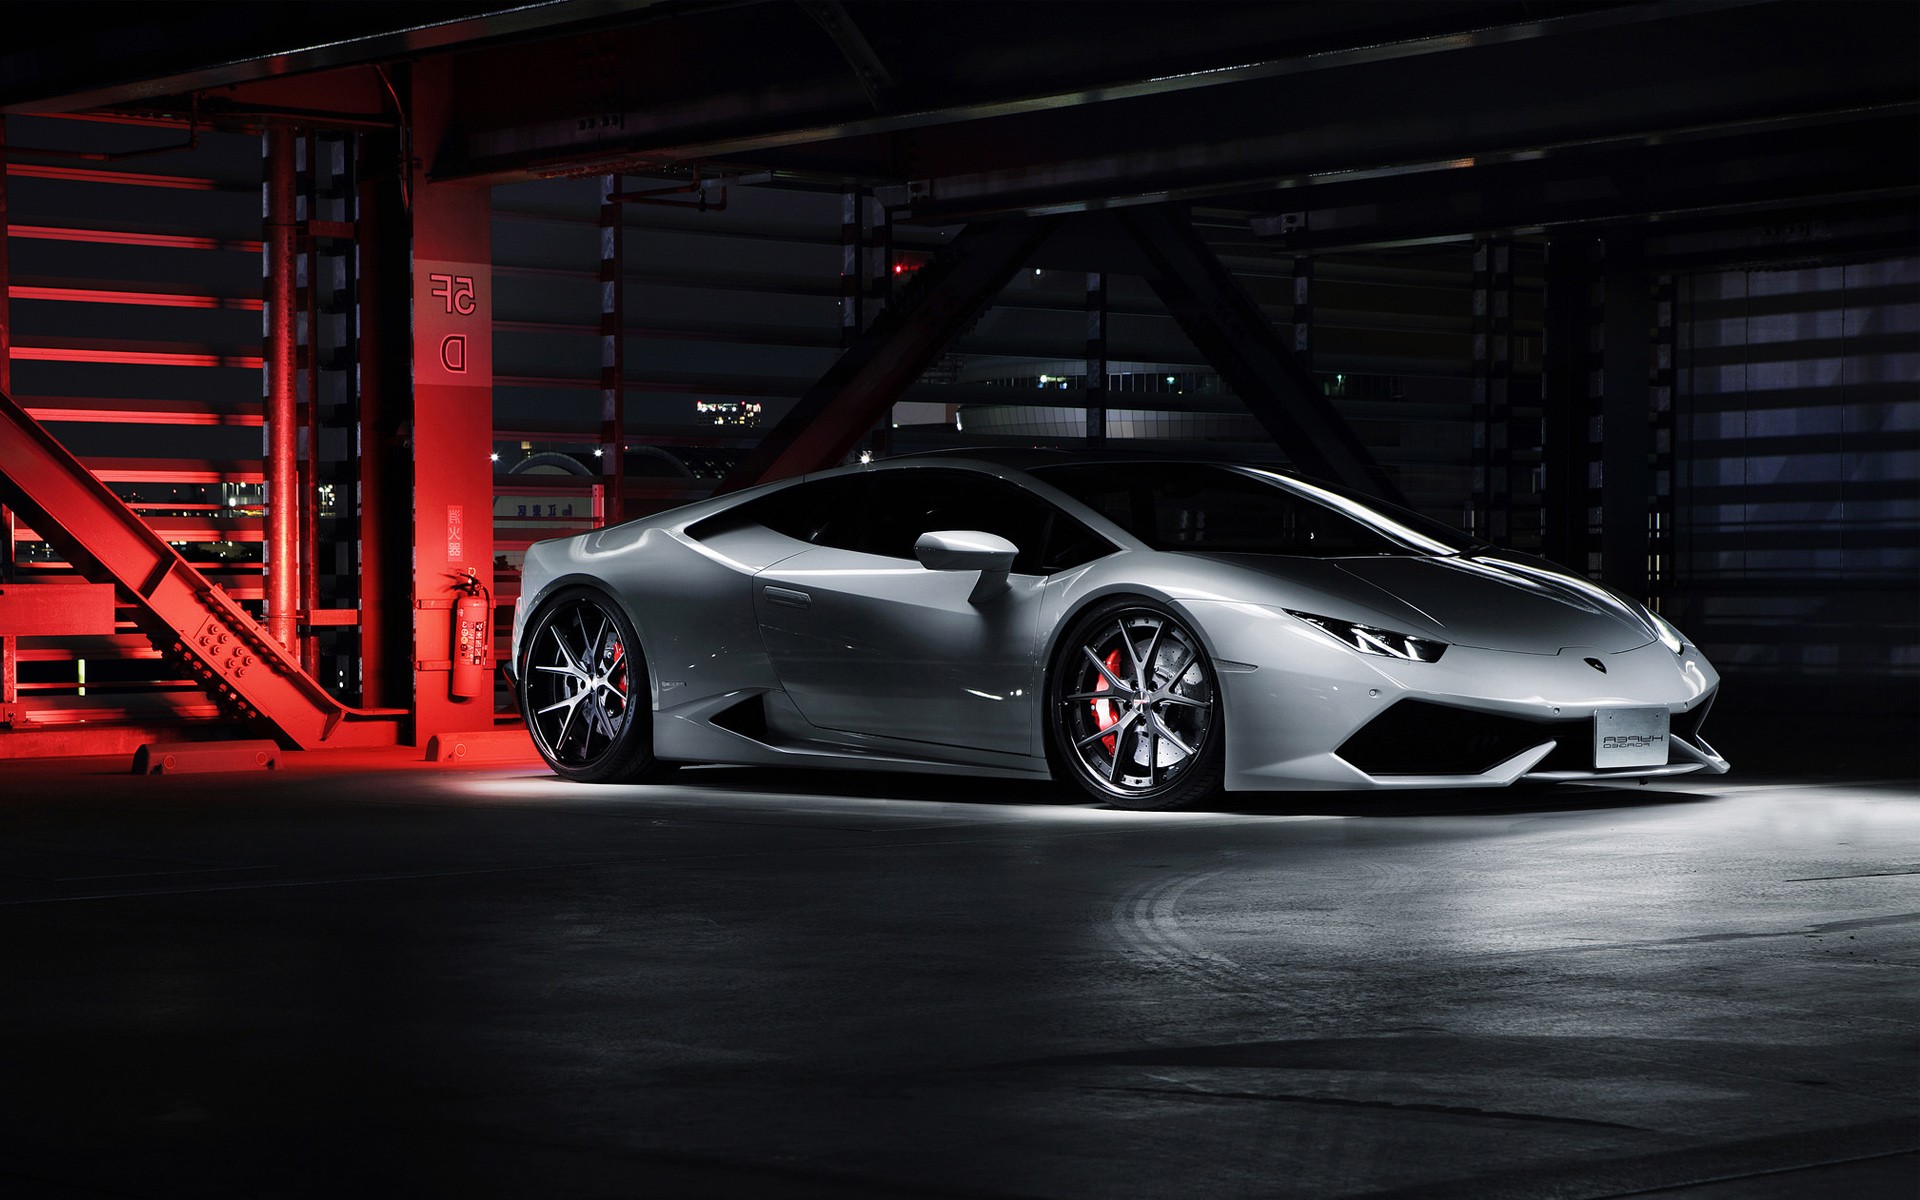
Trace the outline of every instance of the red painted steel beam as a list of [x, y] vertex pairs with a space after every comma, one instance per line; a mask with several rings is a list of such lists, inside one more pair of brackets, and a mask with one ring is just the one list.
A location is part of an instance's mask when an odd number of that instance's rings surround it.
[[[8, 177], [7, 124], [4, 116], [0, 116], [0, 392], [11, 393], [12, 324], [10, 310], [11, 279], [8, 246], [13, 230], [9, 223], [8, 202]], [[12, 577], [16, 546], [12, 514], [0, 506], [0, 581]], [[14, 669], [9, 645], [0, 650], [0, 708], [4, 708], [13, 698]]]
[[136, 246], [150, 248], [225, 251], [259, 254], [263, 245], [260, 241], [159, 233], [140, 230], [38, 225], [13, 225], [9, 231], [9, 236], [26, 240], [67, 241], [91, 244]]
[[[153, 661], [162, 657], [147, 638], [138, 634], [107, 633], [76, 635], [44, 635], [56, 639], [56, 644], [24, 646], [17, 652], [21, 662], [69, 662], [75, 657], [76, 649], [88, 659], [95, 658], [134, 661]], [[72, 586], [105, 588], [111, 605], [113, 589], [111, 585], [82, 584], [78, 585], [38, 582], [15, 587], [48, 590]]]
[[395, 631], [408, 626], [405, 614], [392, 611], [410, 588], [396, 554], [400, 537], [398, 504], [407, 491], [398, 433], [406, 403], [393, 357], [401, 353], [405, 324], [409, 317], [408, 297], [393, 285], [404, 266], [396, 261], [404, 247], [404, 182], [381, 172], [375, 160], [398, 157], [385, 147], [376, 153], [377, 138], [364, 137], [354, 197], [356, 342], [358, 391], [354, 414], [357, 455], [356, 563], [360, 604], [360, 697], [369, 706], [387, 705], [406, 686], [405, 649]]
[[114, 588], [109, 584], [75, 583], [0, 584], [0, 636], [70, 636], [111, 635], [115, 628]]
[[[210, 521], [155, 517], [146, 521], [149, 530], [158, 538], [169, 543], [209, 544], [219, 542], [264, 542], [265, 534], [256, 521], [245, 525], [217, 523]], [[17, 534], [24, 541], [40, 540], [52, 542], [54, 537], [40, 533], [30, 525], [20, 525]]]
[[[8, 244], [12, 236], [19, 236], [19, 227], [10, 226], [8, 207], [8, 182], [10, 171], [5, 117], [0, 115], [0, 390], [11, 392], [11, 333], [10, 298], [12, 290]], [[0, 544], [0, 550], [8, 551], [0, 562], [0, 578], [4, 576], [12, 558], [10, 545]], [[4, 512], [0, 512], [0, 527], [6, 524]]]
[[266, 303], [264, 325], [266, 379], [268, 531], [267, 542], [268, 627], [275, 640], [287, 650], [295, 649], [297, 634], [298, 557], [296, 549], [299, 517], [296, 455], [297, 347], [295, 300], [297, 273], [296, 145], [293, 130], [276, 125], [264, 135], [266, 210], [264, 231]]
[[265, 366], [261, 354], [234, 352], [221, 348], [173, 342], [137, 342], [116, 340], [46, 337], [12, 345], [12, 358], [17, 361], [49, 361], [152, 366], [217, 367], [258, 370]]
[[19, 720], [21, 715], [17, 706], [19, 696], [17, 639], [10, 635], [0, 635], [0, 726], [11, 726]]
[[869, 326], [721, 484], [720, 493], [838, 465], [875, 423], [1034, 253], [1055, 228], [1056, 218], [1019, 218], [966, 228], [941, 255], [921, 270], [900, 297]]
[[264, 301], [251, 297], [222, 296], [196, 292], [140, 290], [129, 288], [78, 287], [23, 283], [12, 287], [12, 298], [62, 302], [125, 305], [129, 306], [243, 310], [260, 311]]
[[134, 172], [110, 169], [48, 166], [31, 164], [8, 163], [6, 172], [13, 177], [194, 191], [246, 191], [245, 187], [210, 178]]
[[0, 391], [0, 502], [17, 509], [87, 581], [114, 584], [135, 606], [141, 624], [154, 643], [184, 662], [206, 689], [231, 715], [268, 722], [284, 743], [302, 748], [392, 743], [396, 732], [390, 717], [349, 711], [313, 680], [231, 596], [185, 560], [6, 394]]
[[104, 482], [148, 482], [181, 485], [208, 485], [226, 483], [261, 483], [267, 478], [256, 461], [189, 460], [185, 459], [147, 459], [90, 456], [84, 461], [93, 474]]
[[[304, 261], [307, 286], [303, 295], [308, 316], [308, 351], [305, 357], [306, 401], [300, 408], [304, 425], [306, 453], [298, 458], [298, 547], [299, 581], [297, 648], [304, 667], [317, 677], [320, 671], [320, 642], [311, 629], [311, 614], [320, 607], [319, 473], [322, 442], [323, 355], [320, 337], [323, 283], [323, 269], [322, 242], [334, 243], [353, 240], [351, 222], [315, 221], [313, 216], [320, 208], [325, 176], [332, 173], [317, 161], [322, 150], [319, 139], [310, 132], [302, 138], [303, 156], [309, 165], [308, 220], [302, 224], [295, 246]], [[341, 261], [344, 268], [351, 269], [351, 252]]]
[[15, 400], [37, 420], [43, 422], [74, 422], [94, 424], [145, 424], [160, 425], [257, 427], [264, 424], [263, 405], [257, 401], [227, 403], [187, 400], [137, 399], [105, 397], [16, 396]]

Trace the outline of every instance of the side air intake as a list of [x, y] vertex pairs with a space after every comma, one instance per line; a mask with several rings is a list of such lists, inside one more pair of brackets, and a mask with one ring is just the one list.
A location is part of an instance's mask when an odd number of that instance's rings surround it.
[[765, 744], [769, 742], [769, 731], [763, 693], [756, 693], [721, 711], [710, 718], [709, 724]]
[[1538, 721], [1468, 710], [1419, 700], [1400, 700], [1361, 729], [1339, 748], [1338, 755], [1369, 775], [1478, 775], [1523, 751], [1553, 738], [1561, 744], [1552, 757], [1558, 759], [1568, 749], [1591, 756], [1592, 720]]

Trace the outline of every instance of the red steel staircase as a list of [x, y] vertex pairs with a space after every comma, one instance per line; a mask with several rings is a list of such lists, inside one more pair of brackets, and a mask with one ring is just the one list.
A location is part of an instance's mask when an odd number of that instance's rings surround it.
[[232, 718], [266, 724], [285, 747], [300, 749], [393, 745], [399, 740], [401, 712], [352, 710], [335, 699], [232, 598], [187, 561], [4, 391], [0, 391], [0, 504], [14, 509], [90, 583], [115, 585], [122, 598], [134, 605], [139, 625], [160, 652], [179, 663]]

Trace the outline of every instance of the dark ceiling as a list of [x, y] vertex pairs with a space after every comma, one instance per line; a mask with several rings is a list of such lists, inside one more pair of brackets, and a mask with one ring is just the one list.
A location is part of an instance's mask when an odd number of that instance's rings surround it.
[[443, 145], [416, 147], [434, 178], [499, 181], [601, 172], [753, 174], [787, 186], [871, 186], [902, 221], [939, 222], [1183, 200], [1228, 212], [1279, 247], [1312, 249], [1484, 232], [1721, 216], [1774, 221], [1835, 208], [1911, 212], [1920, 174], [1920, 4], [1710, 0], [1682, 3], [1259, 3], [845, 2], [647, 3], [642, 0], [555, 0], [533, 4], [206, 4], [91, 6], [87, 32], [15, 42], [0, 59], [0, 106], [15, 112], [99, 108], [222, 123], [290, 116], [313, 124], [395, 122], [407, 63], [447, 57], [454, 127]]

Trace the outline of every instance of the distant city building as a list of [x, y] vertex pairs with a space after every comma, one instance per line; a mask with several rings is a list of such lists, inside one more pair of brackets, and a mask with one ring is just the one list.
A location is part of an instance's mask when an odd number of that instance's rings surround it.
[[761, 422], [762, 406], [759, 402], [737, 401], [696, 401], [696, 412], [702, 416], [709, 418], [714, 425], [729, 426], [744, 428], [758, 428]]

